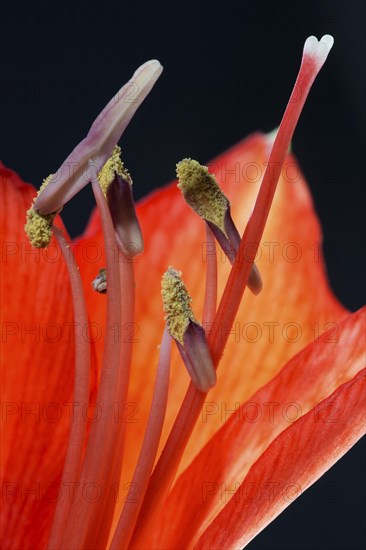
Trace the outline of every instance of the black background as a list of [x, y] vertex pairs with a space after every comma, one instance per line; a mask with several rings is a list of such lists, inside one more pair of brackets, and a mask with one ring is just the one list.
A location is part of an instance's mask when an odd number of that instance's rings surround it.
[[[335, 37], [335, 45], [311, 93], [293, 140], [293, 149], [308, 180], [323, 227], [325, 256], [332, 288], [343, 303], [353, 311], [365, 304], [363, 238], [365, 233], [364, 196], [365, 72], [365, 2], [357, 0], [270, 2], [243, 1], [239, 2], [147, 1], [34, 3], [18, 2], [1, 6], [0, 139], [0, 157], [6, 165], [18, 171], [24, 179], [38, 186], [43, 178], [58, 168], [70, 151], [85, 135], [96, 115], [139, 65], [150, 58], [159, 58], [165, 69], [152, 93], [137, 113], [122, 139], [123, 157], [134, 178], [134, 195], [140, 197], [173, 178], [175, 162], [190, 155], [204, 163], [254, 130], [270, 131], [278, 126], [298, 69], [304, 40], [310, 33], [320, 37], [328, 32]], [[250, 550], [296, 549], [362, 549], [365, 544], [365, 445], [362, 441], [249, 545]], [[63, 217], [72, 236], [82, 233], [92, 207], [90, 190], [85, 190], [64, 209]]]

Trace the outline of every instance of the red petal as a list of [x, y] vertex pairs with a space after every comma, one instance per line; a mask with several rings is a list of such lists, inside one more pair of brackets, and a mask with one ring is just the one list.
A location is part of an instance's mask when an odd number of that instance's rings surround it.
[[341, 385], [335, 392], [279, 435], [252, 468], [238, 491], [199, 540], [195, 548], [242, 548], [271, 521], [276, 517], [296, 498], [321, 476], [355, 444], [365, 431], [365, 412], [366, 369], [362, 369], [352, 380]]
[[61, 473], [66, 448], [69, 423], [69, 410], [66, 404], [72, 400], [74, 353], [72, 342], [72, 309], [68, 279], [59, 248], [54, 240], [47, 250], [34, 250], [28, 242], [24, 232], [25, 214], [35, 195], [34, 188], [22, 182], [16, 174], [0, 165], [2, 256], [2, 273], [1, 284], [2, 306], [1, 316], [2, 336], [2, 410], [3, 418], [1, 468], [4, 486], [2, 520], [3, 548], [15, 548], [32, 549], [45, 545], [55, 502], [55, 485]]
[[[181, 547], [191, 547], [210, 524], [214, 517], [228, 519], [225, 511], [218, 515], [232, 495], [227, 493], [244, 481], [244, 487], [250, 487], [252, 471], [265, 460], [266, 477], [264, 482], [280, 481], [284, 483], [298, 482], [292, 457], [295, 453], [301, 454], [296, 467], [309, 473], [299, 482], [302, 488], [314, 482], [324, 471], [322, 453], [314, 451], [315, 445], [313, 438], [327, 436], [326, 431], [322, 432], [331, 423], [341, 430], [345, 427], [338, 419], [345, 416], [351, 406], [358, 413], [365, 408], [365, 399], [350, 404], [340, 397], [336, 402], [337, 408], [328, 407], [329, 415], [323, 423], [317, 418], [325, 406], [322, 402], [341, 386], [350, 382], [364, 366], [364, 354], [365, 309], [350, 316], [339, 325], [340, 338], [337, 342], [332, 341], [332, 331], [325, 333], [319, 342], [311, 344], [296, 356], [266, 385], [238, 409], [215, 435], [178, 480], [169, 497], [165, 512], [150, 544], [154, 545], [157, 540], [165, 548], [174, 548], [178, 540]], [[250, 533], [250, 539], [280, 512], [273, 513], [270, 506], [261, 516], [261, 524], [253, 520], [252, 512], [231, 503], [230, 514], [234, 515], [237, 524], [236, 533]], [[335, 455], [330, 454], [327, 460], [327, 469], [349, 449], [349, 439], [345, 438], [343, 443], [335, 444], [338, 433], [329, 431], [329, 449], [338, 448]], [[209, 419], [213, 413], [222, 418], [225, 402], [208, 401], [204, 407], [200, 425]], [[269, 464], [272, 451], [267, 448], [277, 449], [281, 444], [284, 463], [286, 450], [289, 473], [285, 470], [279, 475], [275, 463]], [[301, 417], [306, 418], [301, 443], [294, 442], [292, 448], [291, 439], [289, 424]], [[308, 448], [314, 453], [314, 472], [304, 466], [309, 457]], [[243, 528], [243, 519], [247, 513], [254, 522], [255, 528], [245, 519]], [[224, 547], [240, 547], [237, 543], [225, 541]], [[362, 429], [351, 433], [358, 438], [361, 434]], [[317, 402], [321, 405], [306, 414]], [[215, 541], [216, 547], [220, 547], [219, 542]], [[302, 444], [301, 452], [297, 447]]]

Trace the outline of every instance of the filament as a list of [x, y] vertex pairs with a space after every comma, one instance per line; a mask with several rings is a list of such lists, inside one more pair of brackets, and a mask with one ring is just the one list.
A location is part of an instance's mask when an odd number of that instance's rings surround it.
[[[54, 226], [53, 230], [66, 263], [69, 275], [73, 302], [74, 320], [75, 348], [74, 402], [83, 406], [89, 403], [90, 350], [89, 344], [83, 333], [88, 321], [87, 312], [82, 283], [79, 271], [70, 247], [67, 243], [60, 229]], [[81, 468], [83, 449], [86, 435], [87, 419], [80, 413], [72, 419], [70, 430], [69, 441], [62, 475], [60, 497], [57, 504], [47, 548], [56, 550], [60, 548], [64, 529], [71, 506], [69, 495], [67, 491], [63, 490], [64, 486], [74, 486], [79, 477]]]

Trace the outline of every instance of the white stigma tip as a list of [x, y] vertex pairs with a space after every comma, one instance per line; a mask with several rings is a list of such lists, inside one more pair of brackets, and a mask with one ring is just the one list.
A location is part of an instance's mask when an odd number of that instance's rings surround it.
[[331, 49], [334, 43], [334, 38], [330, 35], [324, 35], [321, 39], [320, 43], [321, 42], [326, 44], [328, 48], [328, 52]]
[[315, 53], [317, 48], [318, 42], [317, 38], [315, 36], [311, 36], [307, 38], [305, 42], [303, 51], [304, 55], [308, 55], [312, 57]]
[[315, 36], [311, 36], [307, 38], [304, 45], [303, 54], [304, 56], [312, 58], [317, 64], [319, 69], [324, 63], [334, 43], [334, 38], [330, 35], [324, 35], [319, 42]]

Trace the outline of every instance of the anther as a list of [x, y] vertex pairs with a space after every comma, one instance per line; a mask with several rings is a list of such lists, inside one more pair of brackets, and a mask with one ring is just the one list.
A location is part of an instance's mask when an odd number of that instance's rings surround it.
[[177, 164], [177, 175], [179, 180], [178, 187], [181, 191], [188, 205], [202, 218], [206, 221], [211, 223], [220, 229], [223, 234], [227, 237], [225, 226], [225, 219], [231, 204], [222, 192], [215, 178], [209, 172], [207, 167], [201, 165], [193, 159], [188, 158], [181, 161]]
[[204, 329], [196, 319], [190, 305], [192, 300], [187, 290], [181, 277], [181, 273], [170, 266], [162, 278], [162, 296], [168, 331], [176, 343], [184, 363], [195, 387], [202, 392], [206, 392], [216, 385], [216, 372], [213, 365]]
[[157, 60], [150, 60], [139, 67], [131, 78], [108, 103], [93, 123], [87, 135], [75, 148], [66, 159], [52, 179], [48, 188], [36, 199], [35, 208], [39, 213], [48, 214], [58, 210], [91, 181], [92, 177], [89, 164], [90, 158], [99, 172], [106, 162], [138, 108], [149, 93], [162, 72], [162, 67]]
[[143, 249], [143, 238], [139, 222], [137, 216], [132, 191], [132, 179], [129, 173], [125, 167], [120, 156], [121, 150], [118, 144], [114, 149], [111, 156], [106, 163], [98, 175], [98, 180], [106, 197], [116, 233], [116, 242], [126, 256], [131, 257], [142, 253]]
[[[231, 216], [230, 205], [229, 201], [222, 191], [213, 175], [209, 173], [208, 168], [199, 164], [197, 161], [188, 158], [181, 161], [177, 164], [177, 175], [179, 180], [178, 187], [181, 191], [186, 202], [208, 225], [219, 244], [231, 263], [233, 263], [240, 244], [240, 236]], [[263, 284], [258, 270], [254, 263], [250, 275], [248, 282], [248, 287], [254, 294], [258, 294], [262, 290]]]
[[98, 175], [98, 180], [105, 196], [107, 196], [107, 191], [109, 186], [113, 181], [116, 175], [120, 175], [122, 177], [132, 186], [132, 179], [128, 171], [125, 167], [121, 159], [121, 150], [120, 146], [116, 145], [112, 152], [112, 154], [107, 161]]
[[46, 187], [53, 177], [53, 173], [43, 181], [43, 182], [38, 192], [26, 214], [26, 223], [24, 228], [31, 244], [36, 248], [44, 248], [49, 245], [52, 235], [52, 225], [57, 212], [44, 215], [40, 214], [35, 210], [34, 205], [39, 195]]

